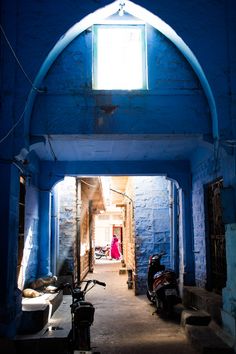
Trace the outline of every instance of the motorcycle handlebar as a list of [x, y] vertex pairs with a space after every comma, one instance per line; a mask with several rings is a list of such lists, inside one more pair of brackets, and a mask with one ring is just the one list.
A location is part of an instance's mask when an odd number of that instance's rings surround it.
[[151, 257], [150, 255], [150, 260], [154, 258], [154, 257], [158, 257], [159, 260], [162, 256], [163, 256], [167, 254], [165, 251], [162, 251], [162, 252], [155, 254], [154, 253]]
[[[106, 287], [106, 283], [105, 282], [101, 282], [97, 280], [85, 280], [80, 283], [86, 283], [86, 285], [84, 290], [86, 291], [88, 286], [89, 286], [90, 283], [94, 283], [94, 285], [96, 284], [101, 286]], [[71, 285], [73, 284], [67, 283], [63, 283], [61, 284], [57, 287], [57, 291], [60, 290], [64, 290], [62, 289], [69, 288], [71, 292], [72, 293], [76, 289], [78, 288]]]
[[101, 282], [97, 280], [94, 280], [94, 283], [104, 287], [106, 287], [106, 283], [105, 282]]
[[155, 256], [160, 256], [158, 257], [166, 255], [168, 253], [164, 251], [159, 252], [161, 253], [155, 254]]

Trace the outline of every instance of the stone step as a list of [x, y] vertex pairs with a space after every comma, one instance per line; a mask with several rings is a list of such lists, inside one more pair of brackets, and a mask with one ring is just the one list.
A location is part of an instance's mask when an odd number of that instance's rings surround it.
[[211, 315], [212, 320], [213, 320], [220, 325], [222, 324], [221, 312], [222, 306], [222, 298], [220, 295], [213, 292], [208, 291], [202, 288], [188, 286], [184, 286], [183, 291], [183, 304], [186, 308], [190, 308], [192, 307], [201, 310], [205, 311]]
[[207, 312], [200, 310], [194, 310], [186, 309], [182, 311], [181, 316], [181, 324], [182, 326], [191, 325], [202, 326], [206, 326], [210, 323], [211, 319], [211, 317]]
[[119, 270], [119, 274], [122, 275], [127, 273], [127, 269], [125, 268], [120, 268]]
[[198, 351], [199, 354], [234, 354], [234, 350], [230, 347], [216, 335], [214, 331], [208, 326], [202, 326], [192, 325], [186, 324], [185, 329], [185, 331], [188, 337], [192, 344]]

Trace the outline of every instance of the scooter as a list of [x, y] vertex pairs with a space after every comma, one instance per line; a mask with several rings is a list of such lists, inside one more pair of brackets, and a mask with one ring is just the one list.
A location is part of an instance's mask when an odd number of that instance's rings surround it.
[[103, 257], [107, 258], [108, 257], [110, 252], [110, 248], [108, 244], [107, 246], [103, 247], [97, 246], [95, 248], [95, 258], [97, 259], [101, 259]]
[[174, 313], [174, 306], [179, 303], [181, 303], [181, 301], [176, 273], [171, 269], [166, 269], [164, 265], [161, 263], [161, 259], [167, 252], [160, 252], [159, 254], [155, 254], [149, 257], [149, 263], [148, 269], [147, 290], [147, 296], [150, 302], [154, 303], [156, 305], [157, 311], [161, 316], [171, 317]]

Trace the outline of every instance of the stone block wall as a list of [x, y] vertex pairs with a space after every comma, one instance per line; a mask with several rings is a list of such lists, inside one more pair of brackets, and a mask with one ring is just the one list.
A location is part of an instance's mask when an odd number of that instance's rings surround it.
[[22, 273], [21, 284], [18, 283], [19, 288], [22, 289], [31, 281], [37, 278], [38, 256], [38, 250], [39, 246], [38, 241], [38, 235], [39, 213], [39, 209], [38, 200], [39, 196], [37, 187], [30, 185], [26, 187], [25, 204], [26, 205], [25, 210], [24, 246], [24, 249], [22, 261]]
[[149, 255], [165, 250], [167, 254], [163, 259], [163, 264], [169, 267], [170, 265], [170, 225], [169, 202], [169, 182], [163, 177], [156, 176], [154, 177], [134, 177], [134, 197], [135, 203], [134, 214], [135, 240], [136, 260], [136, 286], [135, 291], [137, 295], [146, 292], [146, 284]]
[[59, 227], [59, 247], [58, 272], [59, 275], [63, 275], [72, 274], [74, 267], [73, 249], [76, 236], [76, 181], [74, 177], [66, 177], [63, 182], [60, 182], [59, 195], [60, 195], [59, 200], [60, 200], [59, 205], [60, 214]]
[[[219, 166], [216, 166], [216, 162], [214, 162], [212, 157], [210, 157], [193, 166], [192, 189], [192, 198], [193, 220], [194, 244], [195, 270], [195, 277], [196, 285], [200, 287], [205, 287], [207, 283], [207, 236], [206, 223], [205, 188], [206, 184], [214, 182], [218, 178], [223, 176], [223, 174], [220, 170]], [[217, 167], [217, 171], [215, 171], [216, 167]]]
[[[92, 197], [91, 200], [91, 209], [90, 206], [90, 199], [86, 185], [80, 182], [80, 178], [71, 177], [67, 177], [60, 184], [59, 192], [60, 196], [59, 209], [60, 209], [59, 232], [59, 264], [58, 271], [60, 275], [64, 275], [73, 274], [75, 283], [78, 281], [78, 272], [80, 275], [80, 281], [84, 278], [88, 272], [93, 269], [92, 254], [90, 248], [95, 239], [94, 218], [92, 207]], [[76, 263], [78, 259], [80, 263]], [[90, 243], [90, 236], [91, 238], [91, 246]]]

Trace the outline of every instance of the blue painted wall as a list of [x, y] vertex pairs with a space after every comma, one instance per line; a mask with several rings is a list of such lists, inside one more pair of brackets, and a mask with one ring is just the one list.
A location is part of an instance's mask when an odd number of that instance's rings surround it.
[[[224, 69], [228, 64], [228, 60], [232, 61], [233, 52], [227, 52], [227, 35], [231, 43], [235, 37], [231, 29], [231, 24], [222, 14], [228, 11], [233, 21], [233, 11], [231, 11], [232, 1], [212, 3], [212, 1], [205, 1], [203, 7], [200, 0], [193, 3], [186, 1], [180, 3], [177, 1], [171, 2], [171, 5], [162, 1], [158, 3], [158, 7], [150, 1], [138, 1], [137, 3], [147, 8], [159, 16], [174, 28], [179, 35], [183, 38], [196, 55], [205, 70], [208, 79], [213, 88], [213, 91], [216, 96], [217, 105], [220, 115], [220, 120], [221, 132], [227, 135], [232, 122], [229, 114], [230, 102], [227, 98], [228, 86], [229, 85], [228, 76], [229, 72]], [[34, 78], [39, 68], [45, 57], [50, 50], [63, 33], [75, 23], [91, 12], [109, 3], [108, 1], [101, 1], [99, 4], [92, 1], [76, 3], [70, 0], [65, 4], [54, 6], [45, 2], [39, 3], [23, 1], [16, 15], [9, 5], [3, 7], [3, 24], [10, 39], [14, 41], [15, 34], [11, 29], [17, 17], [18, 28], [18, 39], [16, 42], [17, 52], [25, 66], [30, 77]], [[19, 116], [30, 88], [27, 80], [11, 58], [11, 63], [8, 60], [10, 56], [6, 47], [6, 60], [4, 64], [5, 68], [11, 64], [16, 70], [16, 82], [12, 70], [4, 70], [7, 79], [16, 83], [17, 96], [18, 105], [16, 106], [15, 119]], [[209, 14], [212, 14], [210, 22], [205, 21], [209, 18]], [[13, 16], [6, 16], [11, 13]], [[29, 25], [33, 22], [33, 26]], [[207, 50], [210, 46], [211, 50]], [[201, 11], [197, 10], [199, 7]]]
[[149, 257], [153, 254], [164, 251], [168, 254], [163, 258], [162, 263], [169, 267], [171, 254], [170, 243], [171, 243], [170, 236], [170, 182], [167, 181], [165, 177], [148, 177], [133, 177], [134, 199], [134, 224], [136, 240], [135, 246], [136, 262], [136, 280], [137, 278], [136, 291], [137, 294], [146, 293], [146, 287], [147, 273]]
[[[39, 255], [38, 264], [33, 261], [29, 263], [29, 269], [35, 274], [41, 270], [50, 270], [50, 256], [49, 239], [41, 239], [39, 235], [49, 235], [49, 211], [45, 212], [41, 190], [49, 192], [53, 185], [66, 174], [153, 174], [163, 173], [178, 181], [185, 194], [187, 203], [184, 208], [186, 235], [182, 243], [184, 251], [181, 265], [191, 280], [195, 262], [197, 285], [204, 286], [206, 279], [206, 263], [203, 191], [204, 184], [218, 177], [223, 176], [225, 186], [232, 186], [235, 198], [236, 183], [235, 172], [236, 159], [235, 154], [236, 124], [235, 97], [236, 89], [235, 64], [236, 20], [235, 1], [196, 0], [166, 1], [139, 0], [135, 2], [156, 14], [173, 28], [195, 54], [204, 71], [213, 93], [218, 114], [220, 140], [213, 146], [211, 138], [212, 124], [209, 108], [199, 82], [189, 64], [169, 40], [149, 26], [148, 31], [149, 92], [91, 92], [91, 32], [85, 32], [75, 39], [61, 54], [50, 69], [43, 83], [46, 92], [38, 93], [31, 117], [30, 136], [24, 123], [24, 109], [31, 85], [14, 59], [2, 32], [0, 38], [2, 51], [0, 71], [1, 91], [0, 157], [1, 161], [1, 231], [1, 268], [7, 271], [0, 277], [9, 291], [7, 299], [4, 293], [0, 297], [1, 333], [14, 333], [12, 324], [18, 313], [16, 287], [17, 222], [18, 182], [20, 171], [31, 178], [30, 186], [27, 190], [27, 208], [26, 231], [33, 230], [31, 240], [33, 247], [32, 255]], [[111, 2], [86, 0], [61, 2], [47, 1], [4, 1], [0, 3], [1, 22], [3, 29], [28, 75], [33, 80], [47, 55], [59, 39], [68, 29], [87, 15]], [[72, 162], [62, 161], [53, 162], [52, 154], [45, 154], [50, 161], [40, 163], [32, 150], [25, 160], [22, 154], [17, 162], [20, 170], [13, 164], [15, 156], [19, 154], [22, 148], [29, 148], [28, 142], [43, 141], [40, 149], [43, 154], [45, 147], [50, 151], [49, 143], [44, 144], [45, 135], [76, 134], [92, 134], [95, 142], [94, 151], [101, 134], [110, 135], [126, 134], [127, 139], [144, 134], [168, 135], [162, 151], [169, 151], [169, 159], [163, 160], [160, 153], [153, 162], [147, 154], [145, 160], [137, 161], [135, 154], [128, 160], [94, 162], [93, 156], [82, 162], [76, 160], [76, 153], [69, 157]], [[234, 256], [227, 247], [228, 282], [224, 297], [225, 322], [232, 333], [236, 327], [234, 306], [236, 290], [231, 274], [235, 271]], [[176, 163], [172, 161], [173, 150], [168, 150], [179, 138], [177, 133], [181, 133], [181, 143], [184, 148]], [[114, 106], [114, 114], [105, 114], [102, 106]], [[189, 149], [189, 134], [199, 134]], [[227, 224], [229, 240], [233, 239], [234, 228]], [[121, 141], [121, 151], [125, 154], [125, 148]], [[41, 243], [37, 251], [37, 237]], [[38, 227], [36, 220], [41, 214]], [[8, 133], [15, 123], [15, 129]]]
[[38, 238], [39, 232], [38, 234], [39, 220], [39, 191], [35, 186], [29, 185], [26, 186], [25, 209], [25, 239], [24, 252], [22, 261], [23, 267], [23, 288], [29, 284], [29, 282], [34, 280], [37, 278], [38, 268], [38, 254], [39, 242]]
[[[192, 199], [193, 217], [194, 239], [195, 269], [195, 273], [196, 283], [198, 286], [205, 287], [207, 283], [207, 266], [208, 268], [207, 259], [207, 232], [206, 228], [207, 224], [205, 207], [206, 209], [205, 191], [204, 189], [206, 185], [213, 182], [218, 178], [223, 178], [223, 186], [225, 187], [230, 185], [235, 188], [235, 165], [233, 156], [227, 156], [223, 151], [221, 159], [219, 156], [214, 159], [212, 155], [208, 156], [206, 155], [201, 159], [198, 157], [193, 158], [192, 167]], [[228, 202], [227, 205], [221, 205], [225, 208], [233, 208]], [[231, 192], [235, 194], [235, 190], [233, 188]], [[228, 258], [228, 263], [232, 262]]]
[[[211, 120], [207, 104], [199, 82], [191, 67], [171, 42], [151, 27], [147, 25], [148, 81], [149, 90], [139, 91], [103, 91], [92, 90], [92, 34], [91, 30], [84, 32], [71, 43], [62, 53], [50, 69], [42, 85], [47, 92], [37, 95], [31, 122], [31, 135], [36, 136], [42, 136], [46, 134], [131, 134], [155, 134], [181, 134], [191, 133], [208, 135], [211, 131]], [[107, 112], [104, 107], [114, 108]], [[148, 124], [143, 117], [148, 115]]]

